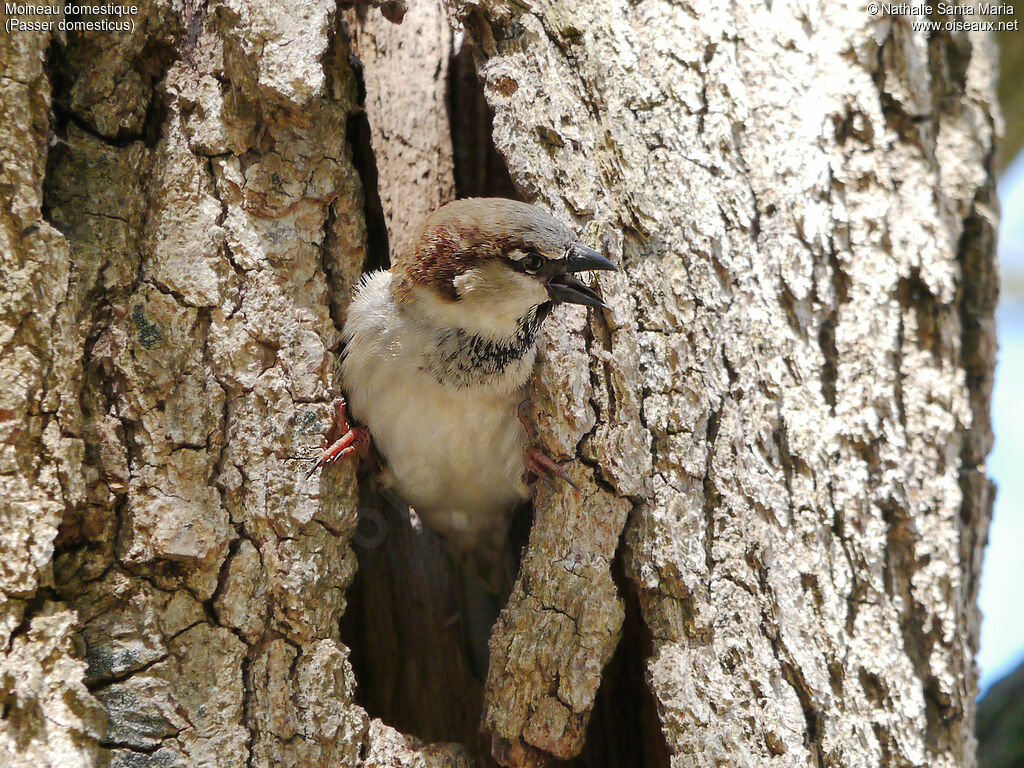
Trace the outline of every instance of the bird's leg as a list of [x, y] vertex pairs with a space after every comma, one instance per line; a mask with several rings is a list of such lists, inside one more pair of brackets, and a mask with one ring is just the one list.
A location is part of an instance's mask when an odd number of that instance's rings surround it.
[[566, 470], [555, 462], [541, 449], [531, 445], [526, 447], [524, 454], [524, 464], [528, 473], [537, 476], [544, 474], [556, 476], [563, 480], [575, 489], [580, 490], [579, 486], [573, 481]]
[[343, 397], [339, 397], [334, 400], [334, 405], [336, 414], [334, 423], [328, 433], [332, 436], [339, 433], [342, 435], [327, 447], [307, 475], [308, 478], [319, 468], [354, 453], [365, 459], [369, 454], [371, 439], [369, 432], [365, 427], [351, 425], [348, 420], [346, 403]]
[[[524, 450], [524, 464], [527, 476], [538, 477], [542, 475], [557, 476], [575, 489], [581, 490], [571, 478], [566, 470], [549, 457], [543, 449], [529, 443]], [[529, 406], [528, 401], [524, 400], [518, 407], [517, 412], [518, 418], [524, 426], [531, 441], [536, 438], [536, 431], [528, 416]]]
[[523, 425], [526, 430], [529, 437], [534, 440], [536, 434], [536, 430], [529, 416], [529, 399], [524, 399], [517, 407], [517, 417]]

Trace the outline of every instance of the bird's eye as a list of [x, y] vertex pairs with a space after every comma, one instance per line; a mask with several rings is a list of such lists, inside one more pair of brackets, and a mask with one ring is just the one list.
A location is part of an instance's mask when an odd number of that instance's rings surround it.
[[534, 250], [522, 258], [519, 263], [526, 272], [531, 273], [535, 273], [543, 266], [544, 260], [542, 256]]

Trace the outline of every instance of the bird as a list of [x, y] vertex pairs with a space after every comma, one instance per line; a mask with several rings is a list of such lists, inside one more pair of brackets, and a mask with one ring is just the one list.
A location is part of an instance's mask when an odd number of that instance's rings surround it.
[[607, 308], [599, 294], [575, 276], [579, 272], [618, 269], [608, 258], [582, 243], [567, 227], [539, 206], [505, 198], [470, 198], [447, 203], [428, 216], [410, 246], [395, 257], [390, 269], [366, 274], [354, 291], [342, 330], [341, 390], [336, 421], [342, 436], [325, 450], [313, 469], [352, 454], [367, 455], [371, 444], [384, 465], [383, 482], [413, 509], [466, 572], [493, 595], [509, 589], [508, 537], [515, 508], [529, 497], [529, 479], [544, 473], [568, 480], [569, 474], [536, 445], [524, 414], [529, 382], [538, 354], [538, 331], [557, 303]]

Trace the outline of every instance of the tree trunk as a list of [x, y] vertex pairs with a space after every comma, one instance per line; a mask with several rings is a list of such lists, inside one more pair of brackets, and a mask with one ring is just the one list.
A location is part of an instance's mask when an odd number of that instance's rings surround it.
[[[591, 765], [974, 766], [978, 575], [994, 490], [986, 475], [996, 293], [992, 39], [980, 34], [912, 32], [909, 21], [839, 6], [686, 7], [657, 2], [453, 0], [366, 5], [153, 0], [129, 17], [135, 31], [16, 31], [0, 36], [0, 166], [3, 170], [0, 436], [3, 448], [0, 580], [0, 765], [16, 767], [345, 766]], [[530, 534], [513, 594], [492, 633], [487, 684], [475, 679], [461, 649], [461, 576], [413, 513], [343, 462], [305, 478], [330, 417], [346, 302], [362, 270], [384, 266], [431, 209], [457, 195], [513, 195], [544, 204], [622, 267], [597, 279], [610, 311], [558, 310], [548, 323], [531, 402], [540, 438], [580, 487], [538, 482]]]

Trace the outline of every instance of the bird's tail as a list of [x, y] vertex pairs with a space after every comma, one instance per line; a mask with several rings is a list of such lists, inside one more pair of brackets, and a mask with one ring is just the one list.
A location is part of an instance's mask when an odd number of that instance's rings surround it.
[[507, 595], [500, 595], [490, 591], [485, 585], [467, 573], [464, 578], [464, 609], [463, 607], [465, 642], [472, 672], [479, 680], [486, 680], [489, 660], [489, 640], [492, 629], [507, 599]]
[[527, 543], [532, 515], [529, 504], [524, 504], [515, 510], [509, 522], [509, 527], [495, 542], [495, 548], [488, 552], [486, 548], [477, 548], [473, 554], [487, 553], [477, 559], [463, 562], [464, 602], [463, 611], [465, 636], [468, 654], [473, 672], [480, 680], [486, 680], [489, 655], [489, 639], [494, 625], [511, 594], [518, 571], [522, 552]]

